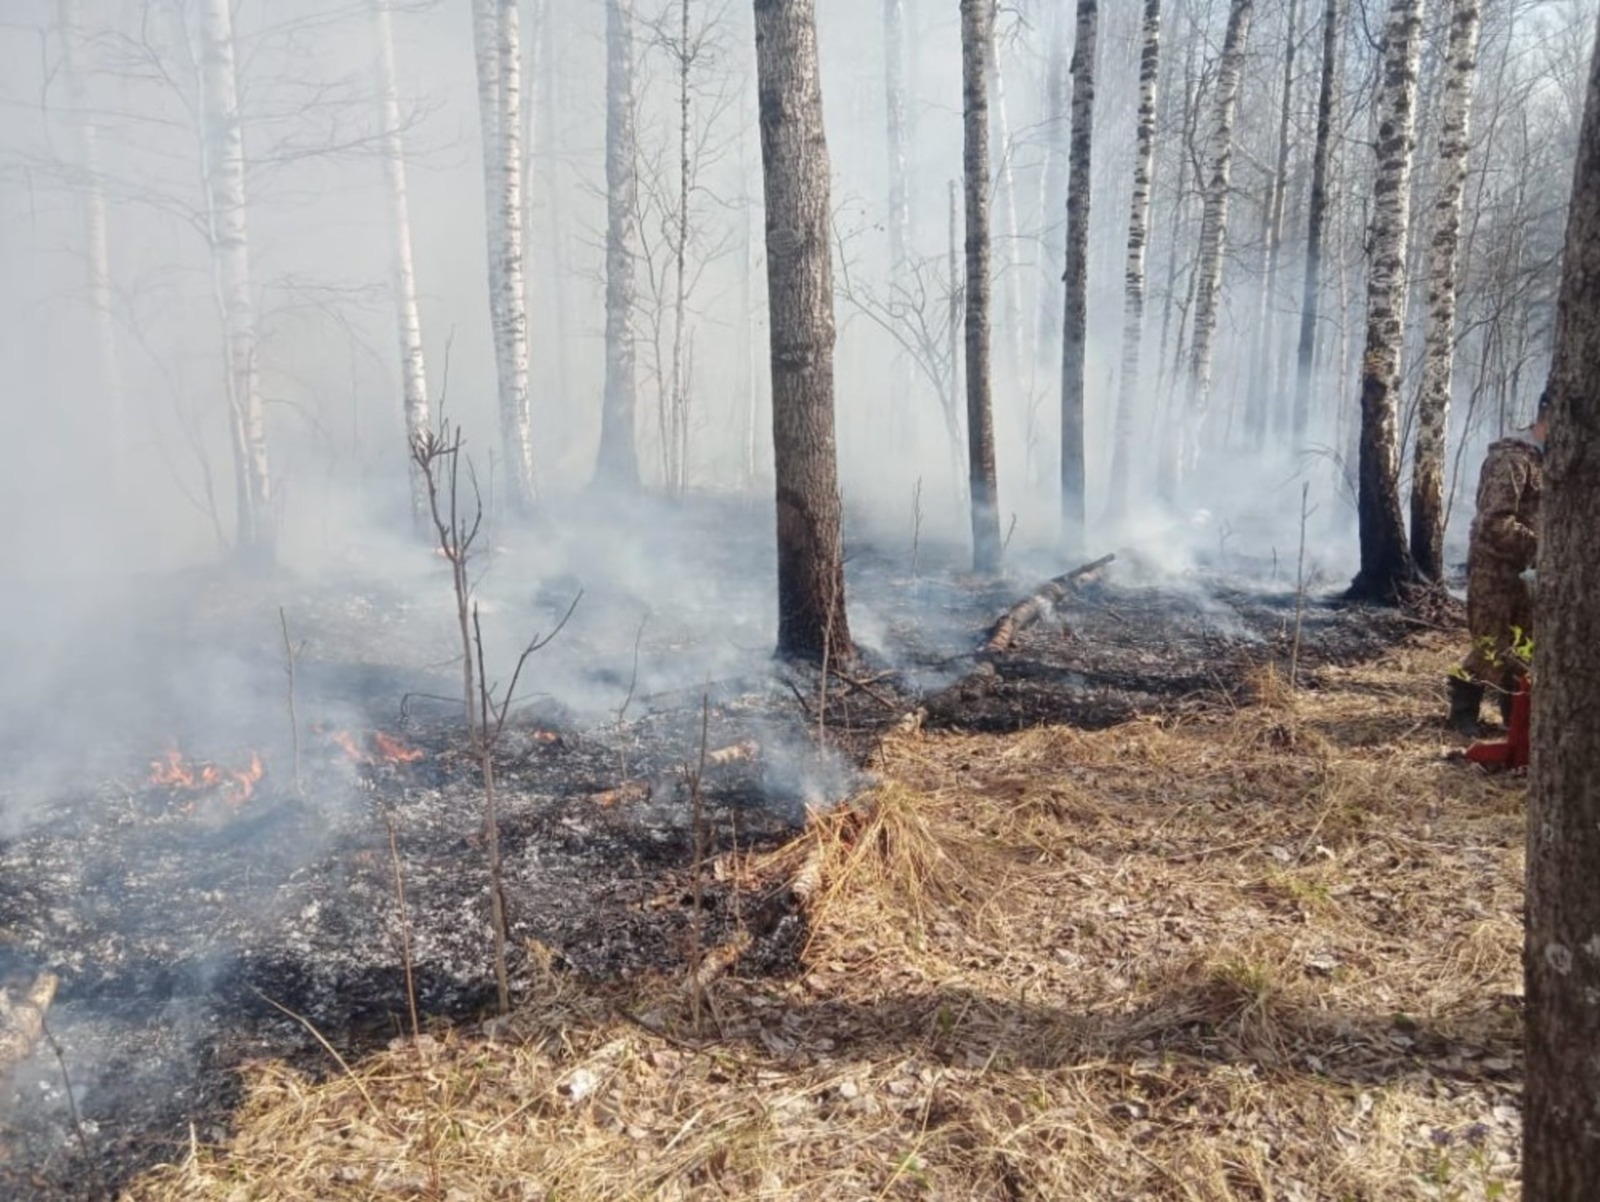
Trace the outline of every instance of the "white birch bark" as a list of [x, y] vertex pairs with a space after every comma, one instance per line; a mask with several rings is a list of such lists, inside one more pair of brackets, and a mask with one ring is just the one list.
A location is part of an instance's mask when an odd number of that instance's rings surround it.
[[203, 140], [209, 226], [216, 296], [225, 332], [226, 352], [225, 386], [230, 409], [236, 500], [236, 552], [249, 560], [270, 560], [274, 541], [271, 480], [263, 405], [259, 387], [258, 326], [251, 281], [243, 133], [238, 103], [233, 34], [228, 0], [204, 0], [200, 10], [200, 61]]
[[1141, 402], [1140, 387], [1142, 340], [1145, 300], [1145, 271], [1155, 142], [1160, 54], [1161, 0], [1145, 0], [1142, 29], [1134, 178], [1128, 232], [1124, 288], [1124, 316], [1120, 378], [1115, 423], [1110, 489], [1110, 511], [1114, 519], [1127, 514], [1133, 495], [1133, 449]]
[[638, 150], [634, 130], [633, 31], [633, 0], [606, 0], [606, 370], [600, 408], [600, 454], [596, 481], [609, 488], [631, 491], [639, 486], [639, 458], [634, 436], [638, 399], [633, 340], [634, 272], [639, 243], [638, 210], [639, 199]]
[[1234, 126], [1244, 59], [1253, 11], [1253, 0], [1231, 0], [1216, 86], [1215, 121], [1209, 141], [1197, 270], [1194, 326], [1190, 360], [1190, 407], [1185, 433], [1186, 443], [1181, 470], [1187, 474], [1196, 468], [1205, 421], [1209, 411], [1215, 341], [1226, 243], [1226, 225], [1229, 205]]
[[113, 483], [118, 492], [125, 481], [127, 421], [125, 388], [121, 368], [112, 302], [107, 201], [100, 167], [99, 132], [88, 102], [83, 52], [84, 40], [79, 0], [59, 0], [58, 13], [62, 45], [62, 66], [67, 85], [71, 120], [77, 134], [84, 209], [86, 286], [95, 326], [96, 355], [105, 416], [103, 435]]
[[1361, 369], [1361, 430], [1358, 457], [1358, 515], [1362, 566], [1350, 589], [1354, 596], [1393, 601], [1413, 573], [1398, 488], [1398, 395], [1407, 293], [1405, 274], [1415, 140], [1414, 127], [1422, 25], [1423, 0], [1391, 0], [1385, 30], [1373, 207], [1367, 238], [1368, 258], [1366, 334]]
[[997, 188], [1001, 201], [1005, 311], [1005, 331], [1013, 396], [1020, 404], [1022, 391], [1024, 356], [1021, 249], [1014, 165], [1014, 146], [1008, 111], [1004, 72], [995, 16], [990, 16], [991, 40], [990, 62], [995, 120], [1000, 152]]
[[1411, 497], [1411, 550], [1421, 572], [1435, 580], [1442, 578], [1444, 567], [1444, 468], [1453, 371], [1457, 290], [1457, 266], [1464, 189], [1466, 181], [1472, 96], [1476, 72], [1480, 17], [1480, 0], [1454, 0], [1448, 47], [1429, 252], [1428, 321], [1419, 399]]
[[1064, 279], [1064, 320], [1062, 354], [1060, 471], [1063, 539], [1068, 551], [1082, 550], [1086, 509], [1084, 403], [1087, 338], [1087, 281], [1095, 75], [1098, 23], [1098, 0], [1078, 0], [1076, 32], [1071, 65], [1072, 90], [1069, 183], [1066, 209], [1067, 231]]
[[[382, 153], [388, 190], [393, 242], [394, 300], [397, 316], [404, 418], [408, 440], [413, 442], [428, 432], [430, 425], [430, 402], [415, 274], [405, 151], [397, 89], [390, 0], [371, 0], [376, 39]], [[416, 463], [410, 459], [410, 491], [413, 525], [421, 532], [427, 532], [430, 515], [425, 478]]]
[[516, 0], [473, 0], [473, 14], [484, 166], [489, 290], [497, 369], [500, 441], [509, 484], [509, 499], [514, 509], [527, 513], [535, 501], [530, 400], [528, 390], [529, 351], [524, 267], [520, 31]]

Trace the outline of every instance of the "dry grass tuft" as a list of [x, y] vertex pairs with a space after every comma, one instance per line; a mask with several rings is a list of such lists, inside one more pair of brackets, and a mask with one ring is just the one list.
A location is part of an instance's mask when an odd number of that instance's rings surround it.
[[1516, 1196], [1523, 782], [1448, 761], [1439, 720], [1451, 644], [1434, 638], [1355, 669], [1324, 669], [1293, 694], [1268, 672], [1253, 685], [1253, 706], [1091, 733], [1054, 727], [1005, 737], [901, 734], [885, 745], [880, 787], [812, 823], [794, 845], [741, 866], [752, 875], [791, 881], [813, 929], [798, 980], [721, 978], [712, 988], [718, 1036], [697, 1041], [683, 990], [664, 980], [598, 987], [552, 973], [537, 1001], [489, 1035], [460, 1031], [399, 1044], [318, 1085], [276, 1064], [253, 1065], [236, 1137], [146, 1176], [126, 1196], [144, 1202], [202, 1199], [863, 1199], [1490, 1199]]

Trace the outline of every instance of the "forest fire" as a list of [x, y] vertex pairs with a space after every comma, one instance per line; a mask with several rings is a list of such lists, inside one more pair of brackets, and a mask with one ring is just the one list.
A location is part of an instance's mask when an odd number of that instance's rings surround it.
[[398, 739], [379, 730], [372, 730], [367, 737], [371, 750], [365, 749], [351, 732], [344, 730], [335, 730], [328, 733], [329, 740], [339, 747], [350, 761], [358, 764], [409, 763], [423, 759], [426, 754], [422, 750], [410, 747]]
[[225, 769], [214, 763], [188, 760], [179, 749], [174, 748], [167, 751], [162, 759], [151, 763], [151, 772], [147, 782], [150, 786], [185, 791], [215, 790], [222, 799], [235, 806], [241, 805], [252, 797], [256, 786], [264, 774], [264, 766], [259, 753], [252, 752], [249, 764], [245, 768]]

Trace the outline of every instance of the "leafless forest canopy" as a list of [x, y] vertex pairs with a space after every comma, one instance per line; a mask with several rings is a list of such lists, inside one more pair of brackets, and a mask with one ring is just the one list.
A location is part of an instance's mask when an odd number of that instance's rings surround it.
[[[336, 561], [353, 541], [406, 526], [408, 384], [395, 332], [394, 161], [404, 166], [422, 398], [463, 427], [494, 521], [514, 511], [518, 483], [501, 435], [492, 295], [484, 280], [485, 185], [474, 25], [466, 4], [390, 3], [390, 105], [372, 5], [243, 0], [230, 11], [236, 124], [219, 132], [207, 119], [218, 90], [210, 5], [197, 0], [17, 0], [0, 17], [0, 357], [14, 450], [3, 484], [7, 570], [31, 577], [182, 563], [234, 544], [240, 504], [260, 507], [290, 559]], [[1267, 545], [1292, 547], [1302, 478], [1312, 482], [1318, 548], [1331, 563], [1354, 562], [1357, 402], [1385, 8], [1375, 0], [1342, 5], [1309, 421], [1297, 434], [1291, 418], [1323, 41], [1321, 0], [1259, 0], [1243, 55], [1205, 442], [1180, 502]], [[834, 207], [838, 450], [847, 521], [907, 538], [915, 519], [928, 536], [965, 540], [965, 418], [957, 391], [963, 255], [950, 253], [962, 160], [961, 30], [957, 5], [907, 0], [888, 40], [883, 6], [819, 0], [817, 16]], [[765, 490], [771, 467], [761, 175], [751, 10], [726, 0], [636, 0], [631, 9], [633, 293], [630, 319], [612, 331], [631, 340], [638, 474], [653, 492]], [[1118, 531], [1105, 530], [1116, 404], [1124, 363], [1124, 277], [1136, 144], [1143, 4], [1101, 4], [1096, 54], [1083, 408], [1089, 542], [1156, 525], [1160, 457], [1191, 397], [1197, 263], [1227, 3], [1170, 0], [1162, 6], [1143, 310], [1128, 473], [1133, 505]], [[1543, 382], [1593, 4], [1586, 0], [1485, 0], [1470, 127], [1445, 487], [1456, 508], [1448, 546], [1457, 559], [1479, 447], [1524, 420]], [[540, 501], [580, 494], [595, 476], [607, 360], [607, 4], [538, 0], [520, 5], [521, 272], [533, 486]], [[1025, 0], [998, 12], [990, 94], [993, 382], [1001, 521], [1015, 548], [1053, 546], [1059, 524], [1058, 465], [1072, 6]], [[1423, 31], [1399, 411], [1402, 478], [1408, 478], [1427, 313], [1429, 234], [1451, 5], [1431, 4]], [[266, 457], [252, 501], [229, 414], [255, 388]], [[254, 327], [249, 367], [240, 364], [240, 303]], [[227, 197], [236, 151], [240, 207]], [[906, 177], [890, 180], [897, 143]]]

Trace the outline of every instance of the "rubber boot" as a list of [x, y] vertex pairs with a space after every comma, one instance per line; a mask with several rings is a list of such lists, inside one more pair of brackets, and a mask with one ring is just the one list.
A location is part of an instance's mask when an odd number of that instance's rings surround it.
[[1448, 682], [1450, 705], [1448, 725], [1459, 733], [1471, 737], [1476, 737], [1481, 733], [1480, 712], [1485, 690], [1482, 684], [1457, 677], [1449, 677]]

